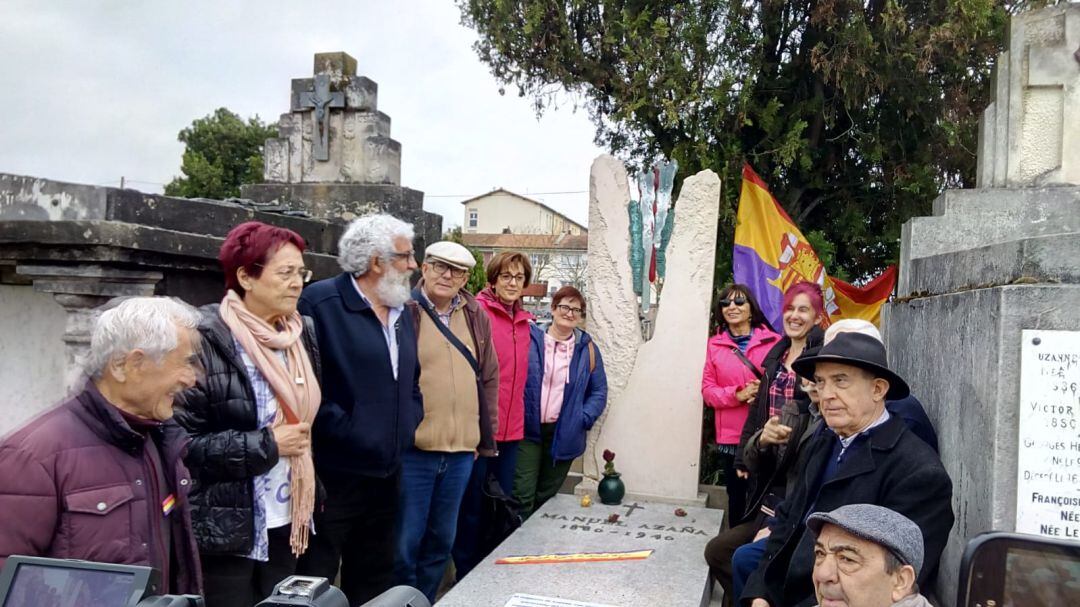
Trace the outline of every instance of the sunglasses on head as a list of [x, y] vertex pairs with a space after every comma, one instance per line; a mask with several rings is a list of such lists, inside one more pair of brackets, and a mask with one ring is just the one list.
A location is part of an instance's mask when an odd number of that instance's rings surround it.
[[727, 298], [721, 299], [719, 303], [721, 308], [722, 309], [727, 307], [733, 303], [737, 306], [741, 306], [747, 303], [747, 299], [741, 296], [737, 296], [733, 298]]

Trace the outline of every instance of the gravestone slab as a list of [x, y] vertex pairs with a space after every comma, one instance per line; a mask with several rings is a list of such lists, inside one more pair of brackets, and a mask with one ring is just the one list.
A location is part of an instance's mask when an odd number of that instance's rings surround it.
[[[718, 531], [724, 511], [684, 506], [687, 516], [681, 517], [674, 515], [675, 506], [660, 503], [627, 501], [618, 507], [595, 503], [589, 508], [581, 507], [577, 497], [560, 494], [551, 499], [519, 529], [437, 603], [439, 607], [503, 607], [512, 596], [519, 593], [623, 607], [698, 607], [708, 604], [708, 568], [702, 556], [705, 545]], [[652, 554], [643, 560], [503, 565], [495, 564], [496, 560], [510, 556], [635, 551], [653, 549]], [[607, 522], [611, 514], [619, 514], [618, 521]]]

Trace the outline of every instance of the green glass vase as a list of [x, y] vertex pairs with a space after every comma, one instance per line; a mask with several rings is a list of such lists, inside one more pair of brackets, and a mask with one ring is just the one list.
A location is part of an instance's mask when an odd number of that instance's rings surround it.
[[598, 493], [601, 503], [608, 505], [619, 505], [625, 494], [625, 486], [618, 472], [612, 473], [605, 473], [598, 486]]

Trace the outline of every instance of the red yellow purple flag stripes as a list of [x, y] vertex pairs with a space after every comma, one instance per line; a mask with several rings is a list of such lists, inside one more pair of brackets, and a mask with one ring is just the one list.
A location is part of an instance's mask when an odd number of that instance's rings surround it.
[[767, 318], [778, 330], [781, 325], [783, 291], [798, 281], [814, 282], [822, 286], [829, 323], [844, 318], [860, 318], [879, 324], [881, 306], [893, 291], [897, 269], [892, 265], [863, 287], [856, 287], [841, 280], [829, 277], [809, 242], [769, 191], [767, 186], [748, 164], [744, 166], [734, 242], [733, 265], [735, 282], [749, 285]]
[[613, 552], [558, 553], [554, 554], [524, 555], [503, 557], [494, 562], [498, 565], [549, 564], [593, 562], [639, 560], [647, 559], [655, 550], [646, 548], [645, 550]]

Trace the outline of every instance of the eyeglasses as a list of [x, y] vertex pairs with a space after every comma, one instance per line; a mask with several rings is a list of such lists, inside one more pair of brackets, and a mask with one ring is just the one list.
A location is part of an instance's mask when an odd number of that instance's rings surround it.
[[584, 312], [583, 308], [573, 307], [563, 304], [559, 304], [555, 306], [557, 310], [565, 314], [571, 314], [577, 316], [581, 316]]
[[498, 278], [501, 282], [508, 283], [524, 283], [526, 278], [525, 274], [519, 274], [499, 273]]
[[[294, 276], [299, 277], [302, 282], [306, 284], [313, 278], [313, 272], [305, 267], [297, 267], [287, 266], [272, 271], [273, 275], [282, 282], [289, 282]], [[256, 266], [265, 268], [264, 264], [252, 264]]]
[[411, 249], [406, 252], [399, 252], [393, 251], [388, 254], [389, 257], [396, 259], [406, 260], [410, 258], [415, 256], [415, 250]]
[[729, 298], [720, 299], [719, 304], [721, 309], [726, 308], [733, 303], [737, 306], [741, 306], [747, 303], [747, 298], [739, 296], [741, 297]]
[[441, 261], [432, 261], [430, 266], [437, 276], [443, 276], [448, 270], [454, 279], [459, 279], [466, 275], [467, 270], [454, 267], [447, 264]]

